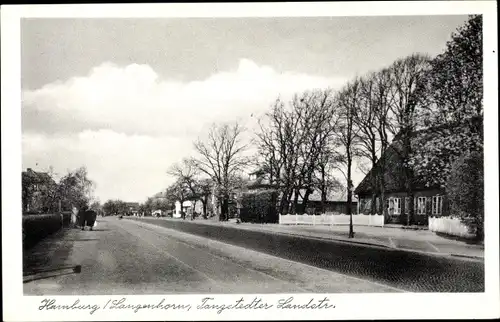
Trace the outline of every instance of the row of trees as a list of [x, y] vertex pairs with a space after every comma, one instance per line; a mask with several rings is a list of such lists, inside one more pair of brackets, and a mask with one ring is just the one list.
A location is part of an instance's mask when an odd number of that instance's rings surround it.
[[[304, 207], [312, 190], [320, 190], [323, 201], [329, 186], [324, 169], [340, 169], [345, 177], [348, 204], [350, 203], [353, 189], [352, 178], [352, 167], [354, 158], [385, 173], [384, 159], [378, 159], [385, 153], [392, 141], [396, 139], [398, 143], [391, 146], [402, 161], [405, 190], [413, 203], [413, 183], [416, 175], [432, 179], [429, 183], [445, 187], [453, 162], [464, 154], [482, 149], [482, 16], [472, 16], [469, 21], [454, 34], [444, 53], [432, 59], [426, 55], [416, 54], [397, 60], [386, 68], [352, 80], [337, 92], [328, 89], [304, 93], [296, 96], [287, 104], [280, 99], [276, 100], [265, 120], [258, 135], [259, 150], [262, 157], [262, 167], [266, 168], [272, 182], [281, 192], [280, 213], [297, 210], [297, 197], [302, 196]], [[381, 198], [380, 209], [375, 209], [376, 202], [371, 203], [372, 213], [384, 213], [385, 185], [384, 176], [372, 176], [373, 202], [377, 196]], [[425, 128], [437, 129], [438, 133], [429, 141], [416, 143], [414, 134]], [[408, 224], [412, 223], [414, 207], [411, 203]]]
[[[22, 197], [24, 206], [28, 204], [36, 197], [38, 200], [38, 207], [34, 211], [46, 213], [54, 213], [60, 211], [71, 211], [73, 207], [80, 209], [88, 207], [99, 208], [99, 202], [93, 198], [93, 192], [96, 184], [88, 178], [87, 168], [81, 167], [69, 172], [56, 182], [54, 172], [51, 168], [47, 174], [42, 176], [28, 173], [23, 175], [22, 186]], [[41, 182], [41, 178], [46, 178], [42, 181]]]
[[[417, 176], [428, 178], [428, 185], [449, 186], [451, 172], [455, 162], [467, 155], [482, 151], [482, 119], [483, 115], [482, 92], [482, 16], [471, 16], [467, 23], [453, 34], [443, 54], [433, 58], [422, 54], [415, 54], [397, 60], [388, 67], [353, 79], [337, 92], [330, 89], [308, 91], [296, 95], [288, 102], [278, 98], [273, 104], [270, 111], [259, 121], [260, 127], [256, 134], [255, 145], [259, 151], [258, 166], [267, 174], [270, 184], [278, 190], [280, 196], [279, 213], [304, 210], [313, 191], [319, 191], [324, 204], [330, 191], [344, 187], [349, 204], [352, 199], [353, 186], [352, 175], [355, 160], [363, 168], [376, 168], [381, 173], [385, 172], [384, 158], [379, 158], [391, 147], [402, 161], [404, 186], [410, 201], [407, 223], [411, 225], [414, 217], [413, 184]], [[241, 171], [251, 163], [243, 153], [248, 145], [241, 143], [243, 129], [236, 123], [213, 126], [205, 141], [197, 140], [194, 145], [197, 156], [172, 167], [168, 173], [177, 179], [166, 193], [180, 202], [190, 199], [203, 200], [212, 186], [221, 205], [222, 219], [227, 218], [229, 201], [233, 190], [241, 184]], [[372, 213], [385, 213], [385, 176], [373, 176], [370, 183], [373, 193], [371, 206]], [[437, 133], [424, 142], [415, 140], [415, 133], [424, 129], [432, 129]], [[343, 184], [333, 175], [337, 171], [344, 175]], [[375, 209], [377, 196], [381, 200], [379, 209]], [[203, 203], [206, 210], [206, 199]]]
[[106, 215], [110, 215], [125, 214], [130, 211], [127, 205], [124, 201], [120, 200], [108, 200], [102, 205], [102, 209], [105, 214]]

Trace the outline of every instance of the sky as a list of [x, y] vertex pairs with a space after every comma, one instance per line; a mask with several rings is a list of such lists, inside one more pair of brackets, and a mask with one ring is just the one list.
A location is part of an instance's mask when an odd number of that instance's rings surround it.
[[[434, 56], [442, 52], [453, 31], [467, 20], [467, 16], [388, 16], [383, 17], [224, 18], [106, 19], [23, 19], [21, 23], [22, 143], [23, 168], [45, 171], [51, 167], [60, 176], [83, 165], [87, 167], [89, 176], [96, 184], [95, 195], [103, 202], [109, 199], [140, 202], [166, 188], [172, 180], [167, 174], [168, 167], [185, 157], [193, 155], [193, 141], [206, 135], [210, 124], [237, 121], [249, 129], [245, 137], [251, 137], [258, 117], [264, 114], [278, 96], [288, 99], [295, 93], [317, 88], [339, 88], [351, 79], [390, 65], [395, 60], [417, 52]], [[364, 176], [356, 169], [353, 182], [356, 186]]]

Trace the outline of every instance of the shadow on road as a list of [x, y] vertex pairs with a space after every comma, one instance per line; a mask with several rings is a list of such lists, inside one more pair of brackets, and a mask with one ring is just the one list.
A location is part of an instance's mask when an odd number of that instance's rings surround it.
[[100, 239], [94, 238], [89, 238], [87, 239], [66, 239], [66, 241], [78, 242], [83, 241], [96, 241]]
[[66, 273], [62, 273], [50, 275], [43, 276], [31, 278], [32, 279], [23, 280], [23, 284], [24, 284], [38, 280], [46, 279], [50, 278], [55, 277], [66, 275], [70, 275], [75, 273], [71, 272], [68, 272]]
[[[38, 280], [61, 276], [66, 275], [77, 274], [81, 273], [81, 265], [74, 266], [65, 266], [57, 268], [53, 268], [37, 270], [32, 271], [28, 272], [23, 272], [23, 278], [28, 277], [28, 278], [23, 280], [23, 283], [27, 283]], [[37, 274], [48, 273], [51, 272], [57, 272], [50, 275], [36, 276]], [[72, 270], [68, 272], [67, 270]]]
[[446, 239], [459, 241], [471, 245], [483, 246], [485, 244], [481, 241], [476, 239], [471, 239], [457, 236], [453, 236], [449, 235], [439, 232], [435, 232], [436, 235]]

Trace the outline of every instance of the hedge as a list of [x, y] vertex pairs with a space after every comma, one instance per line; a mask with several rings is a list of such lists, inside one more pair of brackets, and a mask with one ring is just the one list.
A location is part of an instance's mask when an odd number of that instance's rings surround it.
[[241, 222], [266, 223], [278, 223], [279, 220], [277, 212], [276, 204], [278, 193], [274, 190], [266, 190], [262, 191], [255, 191], [243, 193], [240, 197], [241, 205], [240, 216]]
[[[39, 215], [27, 215], [23, 216], [22, 226], [23, 236], [23, 248], [28, 248], [34, 246], [38, 242], [44, 238], [56, 232], [61, 229], [63, 225], [63, 221], [60, 214], [41, 214]], [[63, 218], [68, 216], [64, 215]]]

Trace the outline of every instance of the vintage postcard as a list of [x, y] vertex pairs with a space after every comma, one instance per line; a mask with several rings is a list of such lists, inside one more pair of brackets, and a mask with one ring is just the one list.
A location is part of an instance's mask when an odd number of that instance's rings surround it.
[[497, 18], [495, 1], [423, 1], [415, 2], [220, 3], [190, 4], [64, 5], [2, 6], [2, 207], [3, 301], [4, 321], [242, 320], [471, 319], [499, 317], [498, 183]]

